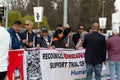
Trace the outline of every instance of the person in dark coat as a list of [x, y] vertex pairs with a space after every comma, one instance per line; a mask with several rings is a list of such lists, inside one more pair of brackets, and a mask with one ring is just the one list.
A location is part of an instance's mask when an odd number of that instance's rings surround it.
[[80, 38], [81, 40], [81, 35], [83, 31], [84, 33], [84, 26], [83, 25], [79, 25], [77, 28], [77, 33], [74, 34], [72, 38], [73, 41], [76, 46], [79, 41]]
[[25, 23], [25, 29], [26, 29], [22, 34], [22, 38], [23, 40], [27, 40], [27, 43], [23, 44], [23, 46], [25, 49], [28, 48], [33, 48], [37, 46], [37, 35], [33, 32], [32, 27], [33, 29], [33, 22], [30, 20], [26, 20]]
[[106, 63], [106, 43], [105, 36], [104, 36], [97, 31], [99, 31], [99, 27], [98, 23], [94, 23], [92, 27], [93, 32], [89, 34], [85, 35], [84, 42], [83, 41], [83, 46], [86, 50], [85, 51], [85, 57], [86, 67], [87, 71], [86, 80], [92, 80], [92, 74], [94, 70], [95, 73], [95, 79], [97, 80], [101, 80], [102, 63]]

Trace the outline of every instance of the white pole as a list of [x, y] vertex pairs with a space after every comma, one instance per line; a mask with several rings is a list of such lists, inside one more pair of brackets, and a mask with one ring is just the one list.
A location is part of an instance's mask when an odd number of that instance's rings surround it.
[[[102, 1], [102, 16], [104, 19], [104, 5], [105, 1]], [[102, 29], [102, 34], [104, 31], [104, 29]]]
[[102, 17], [104, 17], [104, 5], [105, 1], [103, 1], [102, 4], [103, 5], [102, 8]]
[[[39, 21], [38, 23], [38, 29], [40, 26]], [[39, 6], [39, 2], [41, 1], [38, 0], [38, 8]]]
[[6, 2], [6, 30], [8, 27], [8, 13], [9, 3], [11, 3], [11, 0], [5, 0]]
[[63, 25], [67, 24], [67, 9], [68, 5], [67, 7], [68, 4], [68, 0], [64, 0], [64, 14], [63, 21]]
[[7, 2], [6, 11], [6, 30], [8, 27], [8, 6], [9, 6]]

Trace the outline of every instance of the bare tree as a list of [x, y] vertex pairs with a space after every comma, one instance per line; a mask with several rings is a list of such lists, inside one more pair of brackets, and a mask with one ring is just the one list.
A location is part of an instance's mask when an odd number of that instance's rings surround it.
[[[98, 18], [102, 16], [102, 4], [103, 0], [81, 0], [81, 9], [80, 13], [81, 17], [80, 21], [87, 27], [91, 27], [92, 23], [94, 22], [98, 22]], [[111, 17], [112, 13], [114, 10], [114, 6], [113, 5], [114, 1], [112, 0], [105, 0], [105, 4], [104, 2], [105, 6], [105, 11], [104, 9], [105, 13], [105, 17], [107, 17], [107, 28], [105, 29], [110, 29], [111, 27]]]
[[[68, 0], [68, 24], [70, 24], [70, 26], [71, 26], [73, 30], [75, 30], [75, 26], [79, 25], [77, 24], [82, 24], [86, 26], [86, 28], [91, 27], [92, 23], [94, 22], [98, 22], [98, 18], [101, 17], [102, 13], [101, 14], [102, 10], [102, 1], [104, 0]], [[48, 21], [51, 27], [51, 29], [55, 29], [57, 24], [62, 24], [63, 22], [63, 1], [65, 0], [40, 0], [40, 6], [43, 6], [44, 8], [44, 17], [45, 15], [48, 19]], [[33, 15], [33, 7], [39, 6], [38, 5], [38, 0], [30, 0], [25, 2], [21, 0], [14, 0], [17, 1], [12, 3], [14, 3], [13, 8], [14, 9], [18, 8], [17, 9], [22, 15], [23, 16], [28, 15], [26, 14]], [[105, 0], [105, 11], [104, 9], [105, 13], [105, 17], [107, 17], [107, 28], [105, 29], [111, 29], [111, 15], [114, 11], [114, 5], [113, 7], [114, 0]], [[25, 3], [28, 6], [24, 6]], [[17, 4], [19, 5], [16, 5]]]

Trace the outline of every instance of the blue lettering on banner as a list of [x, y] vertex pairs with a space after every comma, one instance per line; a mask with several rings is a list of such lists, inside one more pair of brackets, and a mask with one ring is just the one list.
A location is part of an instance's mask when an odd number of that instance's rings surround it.
[[86, 80], [86, 78], [79, 78], [77, 79], [73, 79], [76, 80]]
[[71, 75], [75, 75], [86, 74], [87, 70], [82, 70], [78, 71], [74, 70], [71, 70]]

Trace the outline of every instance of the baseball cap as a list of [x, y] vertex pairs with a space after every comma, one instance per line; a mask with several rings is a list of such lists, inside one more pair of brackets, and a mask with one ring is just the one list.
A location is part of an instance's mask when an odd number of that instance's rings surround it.
[[42, 30], [40, 31], [45, 32], [45, 31], [48, 32], [48, 29], [44, 27], [40, 29]]

